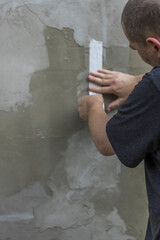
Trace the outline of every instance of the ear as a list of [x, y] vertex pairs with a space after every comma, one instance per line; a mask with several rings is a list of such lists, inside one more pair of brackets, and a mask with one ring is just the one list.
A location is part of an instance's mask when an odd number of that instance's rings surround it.
[[150, 44], [154, 49], [154, 51], [155, 49], [158, 53], [160, 57], [160, 43], [159, 39], [153, 37], [149, 37], [146, 39], [146, 43]]

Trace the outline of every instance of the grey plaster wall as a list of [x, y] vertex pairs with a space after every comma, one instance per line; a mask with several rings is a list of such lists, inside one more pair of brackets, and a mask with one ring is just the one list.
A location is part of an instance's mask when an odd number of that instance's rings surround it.
[[[92, 38], [103, 41], [104, 45], [104, 67], [119, 71], [130, 72], [134, 74], [148, 71], [149, 67], [142, 63], [137, 54], [130, 51], [126, 40], [122, 32], [120, 24], [120, 16], [126, 0], [63, 0], [12, 0], [6, 1], [0, 0], [0, 120], [0, 240], [26, 240], [30, 239], [39, 240], [142, 240], [144, 235], [147, 221], [147, 204], [144, 181], [143, 164], [134, 169], [129, 169], [121, 165], [116, 156], [107, 158], [98, 153], [90, 137], [86, 124], [79, 119], [77, 112], [77, 103], [81, 96], [87, 93], [87, 86], [89, 42]], [[106, 96], [106, 101], [110, 101], [110, 96]]]

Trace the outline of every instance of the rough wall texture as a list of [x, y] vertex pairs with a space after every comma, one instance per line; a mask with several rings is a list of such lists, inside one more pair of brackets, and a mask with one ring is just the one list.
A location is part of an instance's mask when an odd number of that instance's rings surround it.
[[16, 0], [4, 1], [0, 0], [0, 7], [0, 134], [0, 240], [26, 240], [30, 239], [38, 240], [143, 240], [147, 219], [147, 205], [142, 164], [137, 169], [128, 169], [121, 165], [116, 156], [107, 158], [99, 154], [93, 145], [86, 126], [79, 118], [77, 112], [77, 101], [87, 90], [88, 58], [88, 45], [91, 38], [104, 41], [104, 66], [111, 69], [134, 73], [139, 73], [148, 70], [148, 66], [144, 65], [137, 55], [129, 50], [126, 40], [122, 33], [120, 25], [120, 15], [126, 0], [44, 0]]

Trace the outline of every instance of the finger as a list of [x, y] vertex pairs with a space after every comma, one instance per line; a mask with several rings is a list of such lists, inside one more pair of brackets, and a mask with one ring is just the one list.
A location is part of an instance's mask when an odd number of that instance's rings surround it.
[[88, 79], [92, 82], [102, 86], [108, 86], [112, 84], [112, 80], [108, 79], [101, 78], [97, 77], [94, 77], [90, 75], [89, 74]]
[[113, 94], [113, 88], [111, 86], [105, 87], [99, 87], [93, 86], [89, 86], [88, 89], [93, 92], [97, 93], [106, 94], [106, 93]]
[[123, 100], [121, 98], [117, 98], [117, 99], [110, 103], [107, 107], [107, 111], [109, 112], [114, 109], [118, 107], [122, 104]]
[[102, 79], [111, 79], [112, 78], [112, 74], [104, 72], [100, 72], [100, 70], [97, 72], [94, 71], [89, 74], [89, 76], [94, 77], [96, 77]]
[[99, 73], [103, 75], [106, 79], [112, 79], [116, 77], [117, 76], [117, 72], [109, 70], [103, 69], [97, 71], [99, 72]]
[[116, 72], [109, 70], [105, 69], [101, 69], [97, 71], [100, 73], [112, 75], [116, 74], [114, 73]]
[[94, 71], [90, 73], [89, 76], [91, 76], [99, 78], [103, 78], [104, 76], [104, 74], [97, 72]]

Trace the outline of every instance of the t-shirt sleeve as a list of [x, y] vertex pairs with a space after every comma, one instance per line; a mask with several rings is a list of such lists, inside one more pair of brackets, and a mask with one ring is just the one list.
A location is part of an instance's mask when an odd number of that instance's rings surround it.
[[129, 167], [136, 167], [146, 156], [150, 152], [154, 151], [160, 147], [160, 98], [160, 93], [159, 89], [155, 86], [154, 82], [150, 79], [146, 75], [139, 84], [137, 84], [135, 88], [124, 104], [120, 107], [118, 111], [109, 121], [106, 126], [107, 134], [112, 146], [120, 161], [125, 165]]

